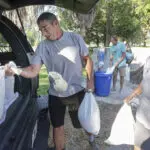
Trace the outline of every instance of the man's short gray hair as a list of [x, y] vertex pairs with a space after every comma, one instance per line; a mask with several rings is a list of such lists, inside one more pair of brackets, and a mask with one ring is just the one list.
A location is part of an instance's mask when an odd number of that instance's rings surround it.
[[53, 21], [57, 20], [57, 18], [53, 13], [47, 12], [45, 12], [43, 13], [39, 16], [37, 20], [37, 24], [38, 24], [42, 21], [46, 20], [52, 23]]

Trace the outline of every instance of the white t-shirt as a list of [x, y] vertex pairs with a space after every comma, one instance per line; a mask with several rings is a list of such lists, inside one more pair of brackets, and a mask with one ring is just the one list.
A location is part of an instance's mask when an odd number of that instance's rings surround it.
[[87, 56], [89, 53], [88, 49], [82, 37], [78, 34], [70, 32], [64, 32], [62, 37], [58, 40], [53, 41], [49, 40], [45, 40], [40, 43], [36, 50], [35, 55], [33, 59], [32, 64], [45, 64], [46, 67], [48, 72], [54, 71], [62, 75], [63, 79], [68, 83], [68, 87], [67, 91], [59, 93], [60, 92], [55, 91], [55, 90], [52, 83], [51, 85], [50, 83], [49, 94], [52, 95], [60, 97], [67, 97], [72, 95], [84, 89], [81, 85], [82, 71], [82, 59], [81, 61], [82, 56]]

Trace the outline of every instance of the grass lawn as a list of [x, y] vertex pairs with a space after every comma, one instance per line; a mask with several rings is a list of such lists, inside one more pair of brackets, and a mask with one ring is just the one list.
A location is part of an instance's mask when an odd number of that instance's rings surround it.
[[43, 65], [40, 72], [39, 77], [39, 82], [38, 95], [46, 95], [49, 87], [49, 83], [47, 71], [45, 66]]

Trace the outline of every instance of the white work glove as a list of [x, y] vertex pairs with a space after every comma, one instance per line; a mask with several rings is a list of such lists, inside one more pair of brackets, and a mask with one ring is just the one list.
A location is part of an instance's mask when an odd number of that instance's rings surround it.
[[67, 90], [68, 86], [67, 82], [65, 81], [59, 73], [55, 72], [49, 72], [49, 77], [50, 77], [54, 80], [53, 85], [54, 89], [58, 92], [65, 92]]
[[16, 64], [12, 61], [11, 60], [8, 64], [8, 68], [9, 66], [10, 68], [16, 75], [20, 75], [22, 73], [22, 69], [18, 68], [17, 68]]

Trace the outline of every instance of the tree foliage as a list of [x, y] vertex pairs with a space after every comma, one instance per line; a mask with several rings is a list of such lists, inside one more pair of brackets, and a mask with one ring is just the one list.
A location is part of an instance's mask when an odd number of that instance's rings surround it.
[[[127, 40], [133, 43], [139, 43], [144, 39], [143, 36], [147, 34], [149, 30], [150, 14], [150, 5], [149, 0], [145, 0], [143, 3], [143, 0], [126, 0], [122, 1], [114, 0], [104, 1], [104, 0], [99, 2], [96, 8], [96, 16], [93, 22], [91, 27], [86, 29], [86, 34], [85, 39], [88, 44], [93, 43], [98, 46], [102, 43], [108, 45], [105, 43], [108, 43], [110, 39], [110, 35], [114, 35], [113, 34], [117, 35], [123, 39]], [[63, 9], [63, 12], [60, 11], [59, 13], [61, 17], [61, 24], [65, 29], [66, 30], [70, 30], [78, 32], [80, 31], [80, 27], [77, 21], [76, 22], [77, 19], [73, 12]]]
[[[83, 29], [87, 29], [86, 30], [86, 34], [84, 37], [87, 43], [90, 44], [94, 44], [98, 46], [103, 43], [107, 47], [110, 40], [110, 36], [114, 34], [115, 34], [124, 39], [136, 44], [137, 43], [144, 43], [145, 46], [146, 44], [147, 36], [150, 30], [150, 4], [149, 0], [120, 0], [122, 1], [116, 0], [100, 0], [96, 7], [95, 12], [95, 18], [90, 28], [90, 23], [92, 19], [87, 16], [85, 16], [85, 20], [83, 21], [81, 16], [80, 15], [68, 10], [61, 8], [55, 8], [55, 9], [50, 6], [33, 6], [21, 8], [18, 9], [20, 15], [25, 26], [26, 27], [34, 30], [35, 28], [36, 20], [39, 14], [44, 11], [49, 11], [54, 12], [57, 14], [60, 21], [61, 27], [66, 31], [72, 31], [79, 32]], [[21, 27], [20, 23], [19, 22], [16, 18], [18, 18], [15, 10], [3, 13], [13, 21], [17, 26]], [[29, 34], [31, 40], [31, 32], [35, 33], [33, 32], [35, 31], [31, 31], [27, 33], [28, 34]], [[83, 24], [84, 24], [84, 28], [83, 28]]]
[[141, 0], [133, 0], [133, 2], [135, 6], [135, 11], [138, 18], [140, 22], [140, 24], [142, 31], [142, 37], [144, 45], [145, 47], [146, 45], [146, 43], [148, 32], [150, 32], [150, 1], [148, 0], [143, 0], [145, 1]]

